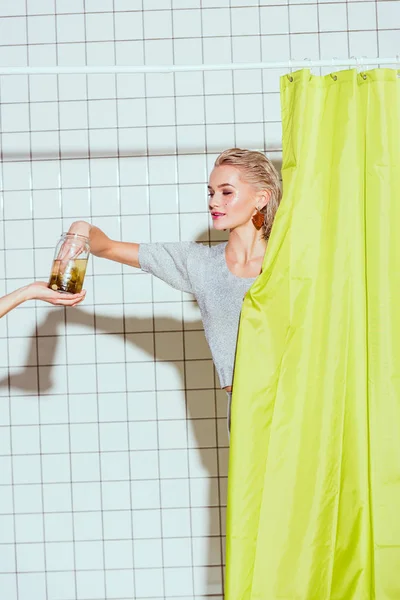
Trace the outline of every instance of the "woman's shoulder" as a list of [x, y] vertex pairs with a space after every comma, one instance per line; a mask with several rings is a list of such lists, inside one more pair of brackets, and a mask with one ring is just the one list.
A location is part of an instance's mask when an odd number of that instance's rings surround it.
[[210, 259], [220, 256], [223, 252], [227, 242], [215, 244], [210, 245], [209, 243], [205, 242], [190, 242], [190, 254], [194, 257], [200, 259]]

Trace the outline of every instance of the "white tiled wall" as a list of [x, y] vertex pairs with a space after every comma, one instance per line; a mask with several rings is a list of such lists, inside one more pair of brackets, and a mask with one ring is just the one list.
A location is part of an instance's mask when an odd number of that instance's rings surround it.
[[[97, 259], [90, 264], [87, 280], [88, 298], [82, 307], [66, 311], [35, 304], [25, 305], [0, 321], [0, 589], [3, 600], [98, 600], [223, 598], [223, 546], [227, 468], [226, 401], [218, 386], [193, 299], [142, 273]], [[1, 76], [2, 222], [0, 229], [1, 294], [35, 278], [47, 279], [57, 237], [76, 218], [91, 220], [114, 238], [135, 241], [219, 240], [209, 227], [205, 186], [215, 154], [232, 145], [265, 150], [279, 167], [281, 142], [279, 91], [280, 70], [134, 75]], [[0, 0], [0, 66], [53, 66], [218, 63], [399, 54], [400, 2], [391, 1], [358, 1], [340, 2], [223, 0]]]

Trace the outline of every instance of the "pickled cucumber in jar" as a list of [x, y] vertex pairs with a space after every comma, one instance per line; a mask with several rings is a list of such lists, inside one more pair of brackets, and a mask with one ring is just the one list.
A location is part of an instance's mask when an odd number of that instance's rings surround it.
[[60, 238], [57, 244], [49, 281], [48, 287], [56, 291], [74, 294], [81, 292], [83, 285], [90, 251], [89, 238], [78, 234], [64, 233]]
[[54, 260], [49, 282], [49, 287], [55, 291], [64, 292], [74, 294], [79, 293], [82, 289], [87, 266], [87, 259], [76, 259], [70, 260], [66, 263], [58, 259]]

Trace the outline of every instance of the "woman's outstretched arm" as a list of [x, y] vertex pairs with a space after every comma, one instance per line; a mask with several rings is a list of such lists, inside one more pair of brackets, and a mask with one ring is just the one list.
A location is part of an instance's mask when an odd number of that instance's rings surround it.
[[[109, 259], [127, 265], [141, 269], [145, 272], [149, 273], [164, 281], [177, 290], [189, 293], [194, 293], [188, 267], [188, 257], [194, 247], [200, 246], [196, 242], [142, 243], [144, 244], [116, 241], [111, 239], [100, 229], [84, 221], [76, 221], [71, 225], [69, 233], [81, 235], [89, 238], [91, 251], [96, 256]], [[79, 255], [80, 249], [76, 250], [76, 236], [74, 242], [75, 257]]]
[[5, 315], [13, 309], [26, 301], [35, 299], [44, 301], [57, 306], [74, 306], [81, 302], [84, 298], [86, 293], [84, 290], [78, 294], [63, 294], [49, 289], [46, 282], [35, 282], [16, 290], [7, 295], [0, 298], [0, 318]]
[[93, 255], [98, 257], [105, 258], [134, 267], [139, 267], [139, 262], [138, 258], [139, 250], [139, 243], [121, 242], [110, 239], [102, 230], [84, 221], [76, 221], [70, 226], [69, 233], [75, 233], [88, 237], [90, 241], [90, 250]]

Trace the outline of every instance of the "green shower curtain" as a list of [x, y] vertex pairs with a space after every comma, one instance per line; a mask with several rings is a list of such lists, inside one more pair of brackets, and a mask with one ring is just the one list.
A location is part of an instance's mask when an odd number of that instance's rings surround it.
[[350, 69], [319, 78], [306, 69], [281, 78], [283, 138], [283, 198], [274, 226], [260, 276], [246, 296], [241, 314], [234, 382], [228, 494], [226, 600], [400, 600], [400, 82], [396, 69], [376, 69], [362, 74]]

